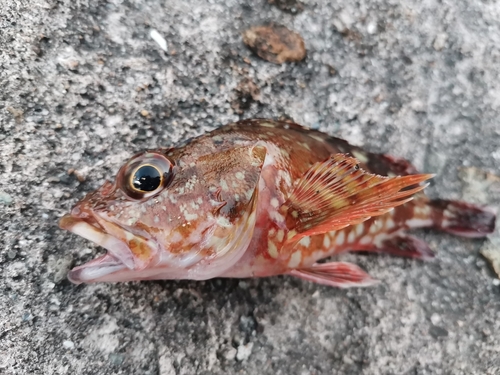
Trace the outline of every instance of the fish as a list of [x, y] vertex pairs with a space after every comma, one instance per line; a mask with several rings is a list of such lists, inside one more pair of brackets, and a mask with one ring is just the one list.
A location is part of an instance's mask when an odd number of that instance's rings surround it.
[[343, 140], [294, 123], [264, 119], [249, 119], [226, 125], [176, 146], [147, 150], [131, 157], [120, 169], [115, 178], [88, 194], [60, 219], [59, 226], [106, 249], [106, 253], [69, 271], [68, 278], [72, 283], [119, 282], [139, 280], [180, 279], [203, 280], [215, 278], [244, 278], [288, 275], [320, 284], [341, 288], [370, 286], [380, 282], [353, 263], [333, 260], [335, 256], [350, 251], [374, 252], [420, 259], [432, 258], [435, 252], [423, 241], [408, 233], [413, 228], [433, 228], [459, 236], [474, 238], [484, 237], [495, 229], [496, 214], [493, 209], [460, 201], [428, 198], [423, 191], [433, 174], [420, 174], [409, 161], [391, 155], [368, 152]]

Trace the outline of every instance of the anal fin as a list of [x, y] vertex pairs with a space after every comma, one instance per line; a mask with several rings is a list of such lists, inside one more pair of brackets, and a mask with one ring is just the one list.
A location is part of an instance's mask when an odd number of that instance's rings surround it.
[[300, 278], [317, 283], [330, 286], [342, 288], [355, 287], [361, 287], [370, 286], [378, 283], [379, 281], [373, 278], [359, 267], [354, 264], [346, 262], [330, 262], [328, 263], [317, 263], [307, 268], [295, 269], [290, 270], [287, 274]]

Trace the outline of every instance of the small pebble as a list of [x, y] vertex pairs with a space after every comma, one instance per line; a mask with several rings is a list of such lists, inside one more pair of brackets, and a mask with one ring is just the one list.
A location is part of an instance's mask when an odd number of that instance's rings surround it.
[[334, 18], [332, 21], [333, 25], [338, 32], [341, 33], [346, 33], [348, 30], [345, 24], [338, 18]]
[[267, 26], [259, 26], [250, 28], [243, 33], [243, 41], [250, 49], [263, 59], [276, 64], [282, 64], [286, 62], [297, 62], [303, 60], [306, 56], [306, 51], [304, 42], [301, 36], [285, 27], [280, 25], [271, 25]]
[[7, 205], [9, 205], [13, 202], [13, 198], [8, 194], [4, 192], [0, 191], [0, 203]]
[[354, 364], [354, 362], [347, 354], [345, 355], [344, 355], [342, 359], [345, 364], [350, 365]]
[[241, 336], [240, 336], [237, 332], [234, 336], [232, 341], [235, 346], [239, 346], [243, 345], [242, 342], [243, 341]]
[[224, 354], [224, 358], [229, 361], [234, 360], [237, 354], [237, 350], [235, 348], [231, 347], [231, 348], [227, 350]]
[[434, 315], [433, 313], [430, 319], [431, 321], [434, 325], [438, 325], [441, 321], [441, 318], [439, 314], [434, 313]]
[[113, 365], [120, 366], [124, 361], [124, 355], [119, 353], [111, 353], [109, 356], [109, 360]]
[[437, 51], [441, 51], [445, 46], [448, 38], [448, 35], [445, 33], [441, 33], [436, 36], [436, 37], [433, 44], [433, 48]]
[[14, 108], [9, 106], [5, 108], [7, 109], [6, 110], [11, 113], [11, 114], [16, 120], [20, 120], [22, 117], [24, 113], [23, 110]]
[[[498, 278], [500, 278], [500, 247], [498, 243], [500, 241], [493, 239], [494, 242], [490, 242], [493, 240], [490, 240], [484, 244], [480, 251], [480, 252], [489, 262], [491, 266], [495, 272]], [[497, 278], [496, 281], [500, 281]]]
[[168, 50], [167, 42], [159, 32], [153, 29], [150, 32], [150, 37], [161, 47], [159, 48], [163, 49], [166, 53]]
[[442, 337], [447, 337], [449, 333], [448, 332], [445, 328], [438, 326], [432, 325], [429, 329], [429, 334], [436, 339]]
[[67, 274], [70, 269], [73, 260], [71, 256], [61, 257], [56, 259], [50, 258], [48, 262], [49, 270], [53, 275], [53, 282], [58, 283], [66, 279]]
[[22, 320], [26, 322], [27, 321], [28, 321], [32, 320], [33, 316], [29, 312], [25, 312], [22, 317]]
[[79, 66], [79, 62], [77, 59], [69, 57], [67, 58], [62, 57], [58, 59], [59, 64], [65, 68], [71, 71], [77, 70]]
[[84, 182], [86, 178], [86, 177], [81, 171], [77, 170], [76, 169], [74, 173], [76, 177], [79, 182]]
[[68, 340], [64, 340], [62, 344], [64, 348], [69, 349], [73, 349], [75, 346], [74, 342]]
[[367, 28], [367, 32], [370, 34], [375, 34], [375, 33], [377, 30], [377, 24], [374, 22], [370, 22], [369, 24], [368, 22]]
[[242, 289], [248, 289], [248, 285], [249, 286], [247, 282], [245, 281], [239, 281], [238, 283], [238, 287]]
[[243, 361], [248, 359], [251, 354], [253, 346], [253, 344], [254, 343], [250, 342], [245, 345], [242, 345], [238, 346], [236, 357], [237, 360], [239, 361]]
[[283, 11], [289, 13], [294, 14], [294, 15], [299, 13], [303, 11], [304, 9], [304, 5], [298, 0], [268, 0], [269, 3], [272, 4], [276, 6]]

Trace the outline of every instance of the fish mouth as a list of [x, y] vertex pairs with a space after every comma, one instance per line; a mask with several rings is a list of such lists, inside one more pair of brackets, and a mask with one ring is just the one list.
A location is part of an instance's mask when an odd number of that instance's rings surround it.
[[96, 225], [93, 225], [91, 220], [73, 217], [70, 213], [60, 219], [59, 224], [60, 228], [67, 230], [101, 246], [107, 250], [107, 254], [103, 255], [80, 266], [73, 268], [68, 274], [68, 279], [75, 284], [86, 283], [96, 281], [113, 273], [124, 270], [130, 270], [137, 269], [137, 265], [135, 261], [134, 255], [129, 246], [123, 241], [107, 233]]

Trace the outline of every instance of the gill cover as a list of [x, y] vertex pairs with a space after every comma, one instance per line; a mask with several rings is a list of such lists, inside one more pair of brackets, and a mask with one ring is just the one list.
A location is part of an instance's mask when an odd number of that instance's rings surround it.
[[[241, 259], [248, 247], [253, 236], [256, 220], [256, 211], [259, 193], [258, 189], [263, 165], [267, 152], [265, 147], [257, 145], [249, 147], [241, 147], [217, 154], [218, 163], [213, 161], [214, 155], [210, 155], [200, 158], [199, 166], [205, 179], [209, 186], [219, 186], [215, 194], [221, 204], [216, 215], [217, 225], [207, 245], [213, 255], [203, 259], [190, 268], [187, 277], [200, 280], [213, 278], [221, 275], [232, 267]], [[224, 173], [220, 169], [222, 160]]]

